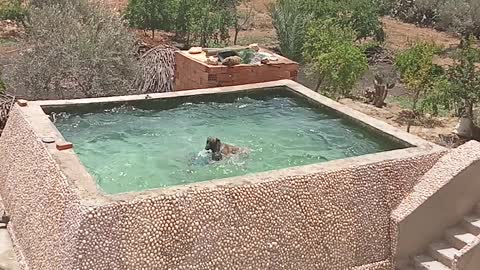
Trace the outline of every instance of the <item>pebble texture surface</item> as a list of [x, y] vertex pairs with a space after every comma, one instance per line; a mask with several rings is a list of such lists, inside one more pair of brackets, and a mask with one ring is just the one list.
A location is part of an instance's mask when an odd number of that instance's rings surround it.
[[29, 269], [40, 269], [44, 270], [55, 269], [73, 269], [74, 257], [76, 253], [76, 239], [82, 216], [79, 197], [73, 192], [67, 180], [60, 172], [56, 164], [43, 145], [30, 128], [28, 123], [23, 117], [19, 109], [15, 108], [11, 114], [5, 130], [0, 139], [0, 193], [6, 210], [11, 217], [10, 228], [13, 242], [19, 247]]
[[[342, 270], [391, 259], [390, 222], [390, 212], [413, 186], [416, 180], [428, 170], [439, 159], [439, 155], [434, 155], [380, 163], [332, 172], [280, 179], [270, 182], [234, 187], [225, 187], [207, 191], [193, 191], [173, 196], [133, 202], [122, 203], [90, 209], [89, 219], [82, 223], [80, 267], [85, 270], [90, 268], [103, 269], [323, 269]], [[376, 263], [361, 269], [382, 269]]]
[[172, 196], [159, 196], [148, 199], [110, 203], [100, 206], [90, 207], [81, 200], [72, 184], [62, 174], [17, 107], [12, 114], [5, 132], [0, 139], [0, 174], [0, 193], [11, 216], [15, 235], [14, 241], [21, 250], [30, 269], [51, 270], [90, 269], [95, 270], [128, 269], [295, 269], [368, 270], [391, 269], [390, 214], [416, 183], [421, 176], [427, 172], [440, 157], [440, 153], [407, 158], [315, 174], [283, 178], [272, 181], [238, 186], [186, 191]]

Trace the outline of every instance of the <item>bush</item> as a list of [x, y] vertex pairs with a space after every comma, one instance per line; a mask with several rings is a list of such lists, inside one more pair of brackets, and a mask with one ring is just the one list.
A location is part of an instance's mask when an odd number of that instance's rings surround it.
[[277, 34], [281, 51], [283, 55], [287, 56], [291, 59], [299, 61], [302, 57], [302, 48], [304, 44], [306, 31], [308, 25], [313, 18], [313, 14], [312, 11], [307, 12], [307, 11], [299, 7], [299, 0], [278, 0], [275, 4], [271, 6], [271, 15], [273, 20], [273, 24]]
[[414, 113], [418, 113], [418, 101], [422, 98], [426, 97], [435, 89], [436, 83], [443, 73], [443, 69], [433, 63], [434, 56], [439, 52], [439, 48], [433, 44], [429, 43], [419, 42], [397, 56], [395, 60], [395, 67], [401, 73], [401, 78], [410, 94], [409, 96], [412, 100], [412, 110]]
[[359, 48], [355, 46], [354, 41], [356, 34], [352, 29], [343, 27], [339, 25], [333, 20], [327, 20], [323, 21], [318, 21], [309, 27], [303, 52], [305, 60], [312, 76], [318, 76], [318, 83], [315, 91], [319, 91], [321, 86], [323, 93], [334, 96], [350, 96], [353, 88], [358, 80], [368, 68], [368, 61], [363, 51]]
[[305, 41], [306, 30], [311, 21], [335, 20], [337, 24], [345, 28], [350, 28], [354, 30], [356, 35], [355, 40], [359, 40], [372, 37], [379, 40], [383, 41], [384, 35], [381, 23], [379, 19], [381, 8], [380, 1], [374, 0], [304, 0], [278, 0], [271, 6], [271, 14], [276, 31], [280, 42], [280, 46], [282, 53], [291, 58], [297, 60], [301, 60], [301, 49]]
[[124, 26], [121, 21], [108, 10], [87, 0], [65, 0], [61, 5], [55, 4], [32, 8], [29, 17], [29, 25], [26, 29], [27, 37], [23, 47], [27, 49], [22, 52], [7, 76], [9, 84], [20, 94], [32, 99], [66, 99], [84, 97], [92, 97], [127, 94], [133, 92], [130, 86], [136, 69], [135, 44], [133, 37]]
[[439, 21], [439, 26], [442, 28], [459, 34], [465, 38], [469, 38], [470, 35], [474, 35], [480, 38], [480, 1], [476, 0], [449, 0], [444, 3], [438, 11]]
[[429, 26], [435, 26], [442, 30], [449, 30], [459, 34], [466, 38], [472, 33], [480, 38], [480, 1], [476, 0], [395, 0], [390, 6], [392, 15], [406, 22]]
[[234, 26], [236, 14], [236, 6], [240, 0], [199, 0], [195, 1], [185, 0], [129, 0], [125, 14], [125, 18], [129, 21], [130, 26], [154, 32], [156, 30], [174, 31], [178, 40], [185, 42], [187, 46], [196, 43], [203, 47], [213, 44], [224, 44], [228, 43], [230, 37], [229, 30]]
[[0, 0], [0, 20], [11, 20], [23, 23], [26, 15], [26, 11], [22, 4], [22, 0]]

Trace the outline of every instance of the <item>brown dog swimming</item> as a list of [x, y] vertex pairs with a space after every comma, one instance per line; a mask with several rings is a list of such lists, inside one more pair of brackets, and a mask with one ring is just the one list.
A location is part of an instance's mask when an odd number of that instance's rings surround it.
[[231, 145], [223, 143], [218, 138], [208, 137], [206, 145], [205, 150], [211, 150], [212, 152], [212, 160], [216, 161], [220, 161], [221, 160], [225, 157], [229, 157], [233, 155], [242, 154], [246, 154], [250, 151], [249, 150], [244, 148], [238, 147]]

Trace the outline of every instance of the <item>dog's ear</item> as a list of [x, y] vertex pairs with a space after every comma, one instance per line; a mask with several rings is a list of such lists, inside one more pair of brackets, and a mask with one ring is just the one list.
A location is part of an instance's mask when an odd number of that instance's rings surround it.
[[207, 140], [206, 144], [206, 148], [204, 149], [208, 150], [212, 150], [213, 152], [215, 144], [215, 139], [211, 137], [208, 137]]

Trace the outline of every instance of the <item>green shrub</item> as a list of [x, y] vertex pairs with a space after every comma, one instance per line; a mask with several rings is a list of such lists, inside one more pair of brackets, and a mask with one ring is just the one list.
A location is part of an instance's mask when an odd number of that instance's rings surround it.
[[185, 0], [129, 0], [127, 8], [124, 16], [132, 27], [147, 30], [151, 30], [153, 34], [157, 30], [175, 31], [177, 40], [185, 42], [187, 46], [193, 44], [197, 44], [203, 47], [213, 44], [224, 45], [228, 43], [230, 38], [229, 31], [235, 25], [236, 11], [236, 6], [240, 0], [199, 0], [195, 1]]
[[400, 72], [402, 80], [410, 94], [409, 96], [412, 100], [412, 111], [418, 114], [418, 102], [419, 100], [429, 96], [435, 88], [436, 83], [443, 73], [443, 69], [433, 63], [433, 58], [440, 50], [435, 44], [420, 42], [415, 44], [410, 48], [398, 54], [395, 60], [395, 67]]
[[323, 21], [317, 21], [308, 28], [306, 40], [303, 52], [304, 58], [308, 66], [310, 76], [318, 76], [317, 91], [321, 88], [323, 93], [333, 96], [350, 96], [353, 88], [362, 75], [368, 68], [368, 61], [365, 54], [359, 47], [355, 46], [354, 41], [356, 34], [351, 28], [346, 28], [339, 25], [333, 20], [325, 20]]
[[379, 17], [382, 11], [380, 1], [374, 0], [278, 0], [271, 6], [271, 14], [280, 44], [281, 52], [291, 58], [297, 60], [301, 60], [302, 53], [301, 52], [305, 39], [306, 31], [311, 21], [335, 20], [338, 25], [345, 28], [352, 28], [355, 32], [355, 41], [372, 37], [383, 42], [384, 34]]
[[302, 49], [305, 39], [306, 30], [310, 22], [314, 16], [312, 12], [302, 9], [299, 0], [278, 0], [275, 4], [271, 6], [271, 15], [273, 20], [273, 24], [277, 34], [282, 54], [294, 60], [300, 61], [302, 57]]
[[62, 99], [116, 95], [132, 93], [131, 85], [136, 68], [136, 61], [135, 56], [136, 50], [135, 41], [133, 37], [118, 18], [105, 8], [88, 0], [66, 0], [61, 4], [43, 5], [39, 7], [33, 7], [29, 12], [29, 22], [26, 30], [27, 34], [24, 46], [20, 46], [26, 48], [16, 60], [13, 66], [6, 75], [7, 81], [20, 95], [33, 99]]
[[11, 20], [23, 23], [26, 15], [26, 10], [23, 6], [21, 0], [0, 0], [0, 20]]

